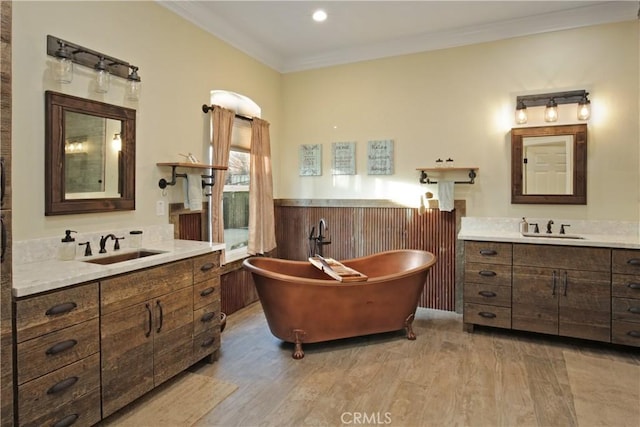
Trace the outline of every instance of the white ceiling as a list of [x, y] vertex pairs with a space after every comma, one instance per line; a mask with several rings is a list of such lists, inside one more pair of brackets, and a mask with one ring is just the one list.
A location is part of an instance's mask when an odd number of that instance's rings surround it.
[[[155, 0], [165, 7], [261, 62], [283, 73], [476, 43], [597, 24], [636, 19], [638, 11], [638, 1], [380, 1], [233, 1]], [[327, 11], [328, 19], [323, 23], [312, 22], [311, 15], [318, 7]]]

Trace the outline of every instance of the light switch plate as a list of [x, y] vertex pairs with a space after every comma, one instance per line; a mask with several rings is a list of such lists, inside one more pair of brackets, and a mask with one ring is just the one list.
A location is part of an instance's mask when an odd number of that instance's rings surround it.
[[156, 214], [157, 216], [161, 216], [165, 214], [165, 202], [162, 200], [158, 200], [156, 203]]

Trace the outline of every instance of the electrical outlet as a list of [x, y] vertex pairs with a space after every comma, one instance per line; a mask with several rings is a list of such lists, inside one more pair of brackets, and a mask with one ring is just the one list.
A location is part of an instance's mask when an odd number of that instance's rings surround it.
[[156, 203], [156, 215], [159, 216], [163, 216], [165, 213], [165, 202], [162, 200], [158, 200]]

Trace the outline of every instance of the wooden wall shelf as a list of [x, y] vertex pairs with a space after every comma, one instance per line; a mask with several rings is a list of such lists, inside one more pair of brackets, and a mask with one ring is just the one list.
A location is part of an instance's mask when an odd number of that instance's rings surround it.
[[437, 184], [437, 181], [433, 181], [428, 178], [428, 173], [434, 173], [434, 172], [442, 174], [442, 173], [451, 172], [468, 171], [469, 181], [454, 181], [455, 184], [474, 184], [477, 175], [478, 167], [442, 167], [440, 168], [417, 168], [416, 170], [421, 171], [420, 175], [419, 182], [423, 184]]
[[[182, 162], [165, 162], [163, 163], [157, 163], [157, 166], [168, 166], [172, 168], [172, 172], [171, 181], [167, 181], [165, 178], [160, 179], [158, 184], [161, 189], [165, 189], [166, 187], [175, 185], [178, 177], [186, 178], [187, 174], [176, 173], [176, 168], [178, 167], [194, 169], [204, 169], [223, 170], [227, 170], [229, 167], [223, 166], [198, 163]], [[203, 188], [207, 186], [213, 186], [215, 182], [215, 179], [214, 175], [201, 175], [203, 179], [202, 184]], [[210, 182], [205, 181], [205, 179], [210, 179]]]

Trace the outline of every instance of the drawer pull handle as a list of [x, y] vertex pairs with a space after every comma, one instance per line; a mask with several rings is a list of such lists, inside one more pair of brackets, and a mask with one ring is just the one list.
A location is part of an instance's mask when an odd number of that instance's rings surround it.
[[213, 337], [207, 339], [201, 343], [201, 347], [208, 347], [212, 345], [215, 341], [215, 338]]
[[484, 256], [493, 256], [497, 255], [497, 251], [489, 249], [482, 249], [481, 251], [480, 249], [480, 254]]
[[56, 315], [66, 313], [71, 311], [77, 307], [77, 304], [74, 302], [67, 302], [65, 303], [56, 305], [48, 309], [45, 313], [48, 316]]
[[74, 339], [70, 339], [70, 340], [63, 341], [56, 344], [49, 348], [46, 352], [47, 355], [54, 355], [67, 350], [75, 346], [78, 342]]
[[640, 338], [640, 331], [634, 330], [630, 330], [632, 331], [628, 331], [627, 334], [628, 335], [634, 338]]
[[208, 295], [209, 295], [214, 292], [215, 288], [213, 287], [208, 287], [200, 292], [200, 296], [204, 297]]
[[491, 319], [496, 317], [496, 314], [489, 312], [480, 312], [478, 313], [481, 317]]
[[215, 313], [213, 312], [209, 312], [202, 315], [200, 320], [202, 321], [200, 322], [208, 322], [212, 320], [215, 316]]
[[485, 277], [492, 277], [497, 275], [497, 273], [493, 271], [485, 270], [480, 270], [478, 274]]
[[640, 283], [636, 283], [630, 282], [632, 283], [628, 283], [627, 286], [628, 288], [636, 290], [640, 290]]
[[77, 376], [73, 376], [63, 380], [54, 385], [50, 388], [47, 390], [47, 394], [55, 394], [63, 391], [72, 386], [77, 382], [79, 378]]
[[633, 306], [628, 309], [628, 311], [634, 314], [640, 314], [640, 307]]
[[627, 264], [634, 266], [640, 266], [640, 259], [638, 258], [632, 258], [627, 261]]
[[209, 262], [201, 266], [200, 270], [203, 272], [210, 270], [214, 268], [214, 263]]
[[72, 425], [76, 422], [79, 417], [78, 414], [72, 414], [63, 418], [52, 425], [52, 427], [67, 427]]
[[487, 298], [495, 297], [496, 295], [496, 293], [489, 291], [482, 291], [478, 292], [478, 294], [484, 297], [489, 297]]

